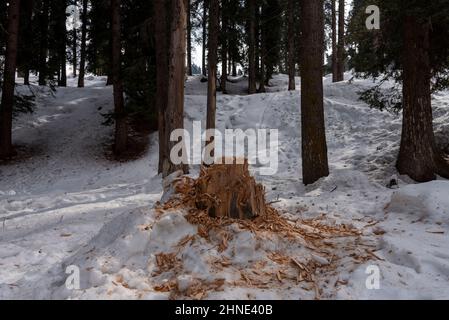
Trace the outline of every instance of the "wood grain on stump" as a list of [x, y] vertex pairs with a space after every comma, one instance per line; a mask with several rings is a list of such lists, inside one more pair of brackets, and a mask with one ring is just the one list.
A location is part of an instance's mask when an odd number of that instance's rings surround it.
[[227, 164], [216, 164], [209, 167], [202, 167], [199, 177], [195, 184], [196, 202], [197, 207], [202, 210], [206, 210], [211, 217], [226, 217], [238, 219], [250, 219], [257, 216], [264, 216], [267, 211], [267, 207], [265, 199], [265, 192], [264, 188], [261, 184], [257, 184], [255, 180], [249, 173], [247, 160], [242, 164]]

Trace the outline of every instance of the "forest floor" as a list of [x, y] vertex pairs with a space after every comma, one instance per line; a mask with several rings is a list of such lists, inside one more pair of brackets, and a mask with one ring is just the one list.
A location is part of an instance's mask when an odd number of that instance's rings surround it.
[[[37, 87], [37, 108], [34, 114], [22, 115], [15, 121], [13, 135], [20, 154], [17, 159], [0, 165], [0, 299], [68, 299], [155, 299], [178, 298], [211, 299], [396, 299], [409, 298], [426, 299], [449, 298], [449, 181], [441, 179], [425, 184], [415, 184], [406, 177], [397, 176], [395, 161], [399, 146], [401, 129], [401, 116], [371, 109], [359, 100], [357, 92], [373, 85], [372, 81], [358, 80], [332, 84], [329, 78], [325, 78], [325, 109], [331, 175], [306, 188], [301, 182], [300, 91], [287, 92], [287, 76], [276, 75], [266, 93], [249, 96], [244, 94], [246, 80], [229, 83], [229, 94], [217, 96], [217, 128], [279, 129], [279, 170], [274, 176], [263, 176], [254, 171], [257, 180], [265, 186], [268, 199], [278, 211], [284, 224], [279, 230], [267, 230], [266, 226], [243, 224], [211, 225], [209, 221], [191, 215], [188, 209], [159, 205], [163, 192], [161, 177], [157, 175], [157, 134], [150, 134], [148, 151], [142, 158], [125, 162], [109, 161], [107, 150], [111, 143], [112, 127], [102, 126], [103, 115], [112, 109], [112, 89], [105, 86], [105, 78], [89, 77], [84, 89], [75, 88], [75, 78], [67, 88], [59, 88], [54, 95]], [[186, 84], [185, 126], [191, 131], [193, 120], [205, 121], [206, 85], [197, 77], [191, 77]], [[433, 96], [435, 124], [439, 145], [449, 150], [449, 92], [442, 92]], [[80, 268], [81, 290], [69, 290], [66, 286], [66, 268], [72, 265]], [[372, 289], [368, 284], [372, 270], [380, 272], [380, 289]], [[397, 180], [399, 187], [392, 189], [386, 187], [393, 178]], [[198, 176], [198, 166], [192, 166], [190, 177]], [[281, 224], [270, 221], [275, 228]]]

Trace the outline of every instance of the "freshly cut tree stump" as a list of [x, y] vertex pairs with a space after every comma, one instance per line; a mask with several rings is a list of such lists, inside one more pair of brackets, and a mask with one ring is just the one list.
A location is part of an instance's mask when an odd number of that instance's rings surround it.
[[264, 216], [267, 212], [267, 205], [265, 199], [265, 192], [264, 188], [261, 184], [257, 184], [254, 178], [250, 176], [248, 168], [248, 163], [246, 159], [244, 164], [237, 164], [233, 161], [234, 164], [216, 164], [209, 167], [202, 167], [199, 178], [195, 181], [196, 206], [202, 210], [206, 210], [211, 217], [226, 217], [238, 219], [250, 219], [259, 216]]

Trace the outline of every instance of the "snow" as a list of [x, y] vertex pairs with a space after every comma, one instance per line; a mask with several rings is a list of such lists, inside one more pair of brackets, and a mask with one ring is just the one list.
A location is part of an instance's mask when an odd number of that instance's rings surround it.
[[[277, 235], [257, 235], [237, 225], [226, 226], [221, 232], [211, 230], [209, 240], [199, 236], [199, 226], [189, 223], [182, 208], [161, 214], [155, 207], [162, 197], [163, 203], [172, 196], [171, 184], [179, 178], [178, 172], [163, 183], [157, 172], [157, 133], [149, 136], [150, 147], [146, 155], [139, 159], [121, 163], [108, 160], [104, 155], [112, 135], [112, 128], [102, 126], [103, 117], [112, 107], [112, 89], [105, 86], [105, 78], [88, 77], [85, 89], [76, 89], [76, 79], [71, 79], [68, 88], [59, 88], [54, 96], [47, 90], [33, 86], [38, 95], [36, 113], [22, 116], [14, 123], [14, 138], [22, 159], [0, 165], [0, 299], [169, 299], [173, 293], [154, 289], [174, 281], [178, 289], [177, 298], [236, 299], [317, 299], [317, 291], [306, 283], [287, 279], [296, 267], [280, 265], [269, 258], [274, 251], [303, 263], [310, 261], [320, 266], [316, 275], [321, 299], [449, 299], [449, 181], [441, 179], [424, 184], [414, 184], [408, 177], [399, 176], [394, 167], [400, 141], [401, 117], [371, 109], [358, 99], [357, 92], [375, 84], [369, 80], [354, 80], [333, 84], [329, 77], [324, 78], [326, 123], [331, 175], [306, 188], [301, 181], [300, 79], [297, 79], [298, 91], [287, 92], [288, 77], [277, 74], [264, 94], [245, 95], [246, 78], [236, 78], [228, 87], [229, 95], [217, 95], [217, 127], [222, 130], [228, 128], [279, 129], [279, 171], [273, 176], [259, 175], [255, 165], [251, 170], [266, 189], [268, 202], [278, 200], [274, 205], [289, 221], [317, 219], [330, 226], [348, 225], [361, 230], [361, 236], [325, 239], [321, 252], [310, 249], [304, 239], [287, 239]], [[192, 131], [192, 121], [200, 120], [205, 127], [206, 85], [197, 77], [189, 77], [186, 87], [185, 127]], [[436, 136], [441, 147], [449, 149], [449, 92], [441, 92], [433, 96]], [[248, 278], [257, 278], [253, 270], [272, 272], [266, 287], [242, 284], [242, 270]], [[66, 268], [72, 265], [80, 267], [80, 290], [66, 289]], [[370, 290], [366, 287], [367, 267], [375, 265], [380, 269], [380, 290]], [[161, 271], [156, 259], [161, 254], [175, 253], [179, 263], [175, 269]], [[222, 251], [213, 244], [222, 242], [224, 234], [231, 235]], [[372, 254], [369, 260], [356, 261], [354, 255], [366, 254], [367, 250]], [[217, 268], [215, 261], [229, 260], [231, 267]], [[386, 188], [391, 179], [398, 179], [398, 189]], [[198, 166], [192, 166], [190, 177], [198, 176]], [[280, 282], [275, 273], [281, 269], [285, 271]], [[218, 289], [213, 289], [217, 280], [226, 282]], [[201, 286], [208, 288], [206, 295], [200, 291]]]

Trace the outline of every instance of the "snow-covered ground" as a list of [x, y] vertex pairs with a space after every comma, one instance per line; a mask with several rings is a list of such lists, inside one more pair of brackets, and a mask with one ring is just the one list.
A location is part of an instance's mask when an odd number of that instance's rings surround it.
[[[329, 78], [325, 78], [325, 109], [331, 175], [306, 188], [301, 182], [300, 91], [287, 92], [287, 76], [277, 75], [266, 93], [249, 96], [244, 94], [245, 80], [229, 83], [229, 95], [218, 95], [217, 128], [279, 129], [279, 171], [273, 176], [255, 176], [266, 188], [268, 201], [272, 201], [283, 217], [304, 230], [306, 236], [293, 239], [266, 232], [254, 232], [236, 224], [209, 232], [209, 239], [202, 236], [201, 226], [192, 223], [183, 209], [164, 210], [156, 206], [162, 195], [162, 180], [157, 174], [157, 134], [151, 135], [148, 153], [143, 158], [125, 163], [111, 162], [104, 155], [112, 135], [112, 128], [100, 125], [104, 120], [101, 114], [112, 109], [112, 93], [101, 78], [90, 78], [85, 89], [71, 87], [58, 89], [54, 97], [45, 90], [39, 94], [36, 113], [22, 116], [15, 122], [13, 135], [23, 158], [19, 161], [0, 165], [0, 298], [145, 299], [183, 298], [228, 299], [308, 299], [449, 298], [449, 181], [443, 180], [417, 185], [405, 177], [398, 177], [394, 166], [400, 139], [401, 117], [374, 110], [358, 100], [357, 92], [373, 84], [362, 80], [332, 84]], [[193, 76], [186, 84], [185, 126], [191, 131], [193, 120], [205, 121], [206, 85]], [[436, 130], [440, 145], [449, 151], [449, 91], [434, 95], [433, 99]], [[66, 268], [72, 264], [80, 268], [81, 290], [66, 289]], [[380, 271], [380, 289], [369, 290], [366, 285], [368, 266]], [[310, 240], [315, 228], [329, 231], [324, 238]], [[399, 181], [399, 189], [385, 187], [393, 177]], [[336, 236], [343, 230], [359, 230], [344, 236]], [[191, 177], [198, 175], [198, 167], [193, 166]]]

